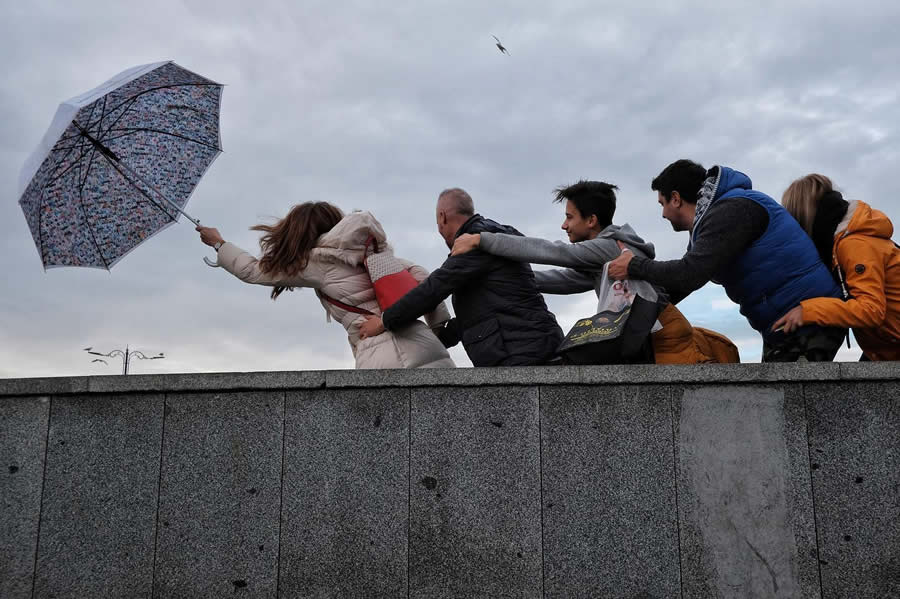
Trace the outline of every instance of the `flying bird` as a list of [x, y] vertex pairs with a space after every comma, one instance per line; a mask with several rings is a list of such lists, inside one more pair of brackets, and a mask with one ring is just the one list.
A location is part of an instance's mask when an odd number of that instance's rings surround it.
[[508, 51], [502, 44], [500, 40], [496, 36], [492, 35], [496, 41], [496, 45], [501, 52], [502, 53], [508, 55], [510, 55]]
[[101, 362], [105, 364], [109, 364], [104, 360], [100, 359], [95, 359], [91, 361], [93, 362], [91, 363], [97, 362]]

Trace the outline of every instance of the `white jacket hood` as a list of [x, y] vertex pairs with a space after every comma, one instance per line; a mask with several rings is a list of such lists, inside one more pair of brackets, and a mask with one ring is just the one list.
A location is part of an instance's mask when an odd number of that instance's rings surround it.
[[386, 241], [386, 235], [382, 226], [369, 211], [354, 211], [346, 216], [331, 230], [319, 237], [316, 244], [311, 253], [311, 257], [325, 261], [333, 261], [345, 263], [355, 267], [362, 264], [364, 251], [366, 242], [370, 235], [379, 243], [379, 251], [392, 251], [391, 247]]

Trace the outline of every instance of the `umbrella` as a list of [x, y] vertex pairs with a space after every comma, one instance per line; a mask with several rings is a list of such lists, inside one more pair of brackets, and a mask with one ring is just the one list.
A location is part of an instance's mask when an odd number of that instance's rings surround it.
[[221, 152], [219, 113], [222, 86], [168, 61], [139, 66], [124, 71], [98, 87], [62, 103], [42, 141], [23, 166], [19, 180], [19, 201], [45, 269], [60, 266], [77, 266], [109, 269], [140, 243], [178, 220], [180, 213], [199, 225], [183, 210], [201, 177]]

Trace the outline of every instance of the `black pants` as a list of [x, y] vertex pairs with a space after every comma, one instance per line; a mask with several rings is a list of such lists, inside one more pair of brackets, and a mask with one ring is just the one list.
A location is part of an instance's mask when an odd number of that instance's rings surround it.
[[563, 365], [588, 365], [611, 364], [651, 364], [655, 362], [653, 349], [649, 336], [641, 346], [637, 355], [625, 356], [620, 353], [611, 359], [609, 349], [600, 347], [606, 342], [585, 345], [573, 348], [560, 354]]
[[836, 327], [824, 327], [817, 325], [806, 325], [789, 334], [774, 334], [763, 344], [762, 362], [796, 362], [801, 356], [811, 362], [825, 362], [833, 360], [847, 334], [847, 329]]

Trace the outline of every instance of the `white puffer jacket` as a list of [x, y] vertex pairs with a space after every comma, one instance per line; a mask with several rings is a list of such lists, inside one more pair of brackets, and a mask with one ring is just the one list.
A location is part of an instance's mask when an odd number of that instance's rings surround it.
[[[218, 251], [217, 263], [244, 282], [269, 286], [308, 287], [346, 304], [367, 310], [377, 315], [381, 314], [370, 279], [362, 265], [365, 243], [370, 234], [378, 241], [380, 251], [392, 252], [382, 227], [370, 212], [353, 212], [344, 217], [332, 230], [322, 235], [310, 254], [307, 267], [296, 275], [289, 277], [283, 275], [262, 273], [255, 257], [233, 244], [225, 242]], [[419, 321], [399, 331], [386, 331], [377, 337], [359, 340], [359, 327], [364, 321], [363, 315], [341, 309], [319, 297], [329, 321], [333, 318], [342, 324], [347, 332], [349, 342], [359, 369], [385, 368], [445, 368], [456, 367], [446, 350], [429, 327], [438, 326], [451, 318], [443, 302], [431, 313], [425, 316], [428, 326]], [[398, 259], [419, 282], [430, 274], [424, 268], [402, 259]]]

